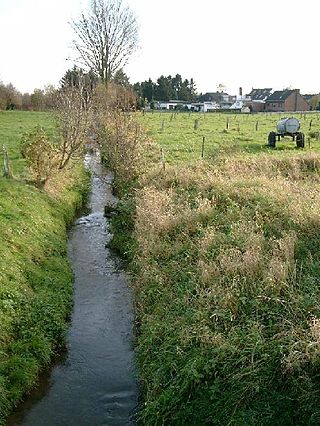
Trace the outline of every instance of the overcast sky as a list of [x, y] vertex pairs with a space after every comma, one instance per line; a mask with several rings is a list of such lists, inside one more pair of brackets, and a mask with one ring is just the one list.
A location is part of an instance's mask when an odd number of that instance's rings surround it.
[[[241, 85], [246, 93], [253, 88], [271, 87], [278, 90], [287, 87], [300, 88], [302, 93], [319, 92], [320, 88], [318, 47], [320, 6], [320, 0], [306, 0], [298, 2], [291, 0], [125, 0], [136, 13], [140, 27], [140, 47], [125, 69], [132, 83], [150, 78], [155, 80], [162, 74], [181, 74], [183, 78], [194, 78], [199, 92], [215, 91], [218, 84], [223, 83], [229, 93], [235, 94]], [[30, 92], [47, 84], [56, 85], [66, 70], [74, 64], [66, 59], [72, 55], [71, 43], [73, 34], [68, 22], [78, 17], [81, 10], [86, 9], [90, 0], [0, 0], [0, 79], [5, 83], [11, 82], [18, 90]]]

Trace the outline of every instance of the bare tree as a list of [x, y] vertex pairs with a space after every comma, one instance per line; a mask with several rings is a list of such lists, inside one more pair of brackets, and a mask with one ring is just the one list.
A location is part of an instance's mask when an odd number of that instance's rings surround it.
[[66, 167], [72, 157], [79, 155], [84, 148], [92, 122], [92, 113], [91, 94], [86, 89], [84, 80], [81, 80], [77, 86], [72, 86], [60, 89], [56, 94], [54, 109], [58, 123], [59, 131], [61, 137], [61, 141], [58, 147], [60, 158], [58, 168], [62, 169]]
[[135, 15], [127, 6], [124, 6], [122, 0], [92, 0], [90, 9], [86, 16], [83, 12], [79, 21], [73, 21], [71, 25], [77, 37], [73, 42], [75, 48], [79, 55], [78, 62], [92, 70], [98, 75], [105, 84], [109, 82], [116, 71], [120, 69], [125, 65], [137, 46], [138, 34], [138, 27]]

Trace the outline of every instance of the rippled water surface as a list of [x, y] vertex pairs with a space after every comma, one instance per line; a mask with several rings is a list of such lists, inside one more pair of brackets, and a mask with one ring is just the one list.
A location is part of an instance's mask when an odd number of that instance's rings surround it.
[[137, 385], [135, 377], [134, 358], [132, 346], [132, 325], [133, 321], [132, 296], [126, 277], [117, 258], [105, 247], [110, 238], [109, 227], [103, 214], [105, 203], [116, 201], [111, 192], [112, 177], [101, 164], [98, 157], [88, 156], [86, 161], [93, 174], [91, 198], [89, 204], [90, 214], [79, 218], [71, 229], [69, 236], [69, 256], [75, 276], [74, 308], [67, 343], [67, 352], [49, 374], [44, 374], [38, 387], [29, 398], [9, 420], [9, 425], [47, 426], [56, 425], [134, 425], [133, 417], [137, 406]]

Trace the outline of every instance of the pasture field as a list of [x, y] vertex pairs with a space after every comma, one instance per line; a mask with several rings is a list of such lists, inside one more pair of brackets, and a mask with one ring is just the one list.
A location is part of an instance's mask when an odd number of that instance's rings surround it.
[[[7, 414], [36, 382], [40, 370], [49, 363], [59, 346], [63, 346], [67, 325], [67, 320], [72, 304], [72, 273], [66, 256], [66, 225], [72, 221], [75, 210], [81, 203], [87, 191], [88, 179], [82, 166], [77, 166], [53, 178], [44, 190], [40, 190], [23, 179], [28, 177], [26, 165], [19, 153], [19, 145], [22, 134], [40, 124], [53, 134], [54, 125], [50, 115], [45, 113], [23, 112], [0, 112], [0, 145], [4, 144], [7, 148], [14, 177], [10, 179], [0, 177], [0, 425], [4, 422]], [[2, 176], [2, 149], [0, 157]]]
[[[114, 219], [114, 226], [124, 233], [133, 229], [130, 258], [135, 275], [137, 328], [137, 356], [140, 368], [144, 405], [140, 415], [141, 424], [150, 425], [318, 425], [320, 421], [319, 401], [320, 389], [320, 164], [319, 141], [311, 140], [311, 149], [297, 149], [291, 140], [280, 142], [276, 150], [266, 147], [267, 134], [276, 126], [278, 115], [233, 115], [211, 114], [201, 115], [148, 113], [137, 118], [155, 144], [145, 148], [147, 155], [152, 146], [154, 164], [141, 177], [133, 199], [123, 200], [119, 206], [120, 216]], [[311, 118], [313, 131], [319, 130], [318, 115], [300, 116], [303, 131], [308, 135]], [[159, 163], [160, 146], [164, 149], [166, 161], [165, 170]], [[205, 156], [201, 159], [202, 136], [206, 137]], [[199, 118], [199, 129], [193, 130], [195, 118]], [[229, 130], [224, 128], [229, 117]]]
[[[233, 114], [211, 113], [204, 114], [186, 113], [154, 112], [139, 116], [139, 121], [146, 130], [147, 134], [156, 141], [163, 148], [166, 162], [170, 164], [187, 163], [201, 158], [203, 138], [205, 136], [204, 149], [204, 158], [208, 159], [225, 154], [245, 154], [274, 153], [279, 154], [280, 150], [286, 154], [296, 150], [295, 142], [290, 138], [283, 138], [277, 145], [277, 149], [273, 151], [266, 146], [269, 132], [274, 131], [278, 120], [283, 117], [294, 116], [300, 120], [301, 130], [306, 136], [306, 149], [309, 149], [308, 137], [310, 126], [312, 132], [320, 131], [320, 112], [304, 114], [279, 113], [257, 114]], [[320, 141], [312, 138], [310, 142], [311, 149], [319, 149]], [[194, 124], [197, 119], [199, 127], [195, 131]]]
[[21, 176], [21, 177], [25, 176], [25, 161], [20, 154], [20, 143], [22, 135], [31, 131], [37, 126], [41, 126], [45, 128], [49, 136], [53, 136], [55, 126], [52, 115], [46, 112], [0, 111], [0, 147], [1, 151], [3, 144], [8, 151], [10, 161], [13, 174], [18, 177]]

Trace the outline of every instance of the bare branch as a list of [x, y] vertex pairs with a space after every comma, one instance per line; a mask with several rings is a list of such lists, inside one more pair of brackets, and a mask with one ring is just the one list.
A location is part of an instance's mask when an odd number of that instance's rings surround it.
[[135, 15], [127, 6], [123, 6], [122, 0], [92, 0], [90, 10], [86, 15], [83, 13], [78, 21], [73, 21], [71, 25], [77, 37], [77, 39], [72, 42], [82, 64], [96, 72], [104, 83], [108, 83], [116, 71], [123, 67], [137, 47], [138, 35], [138, 27]]

